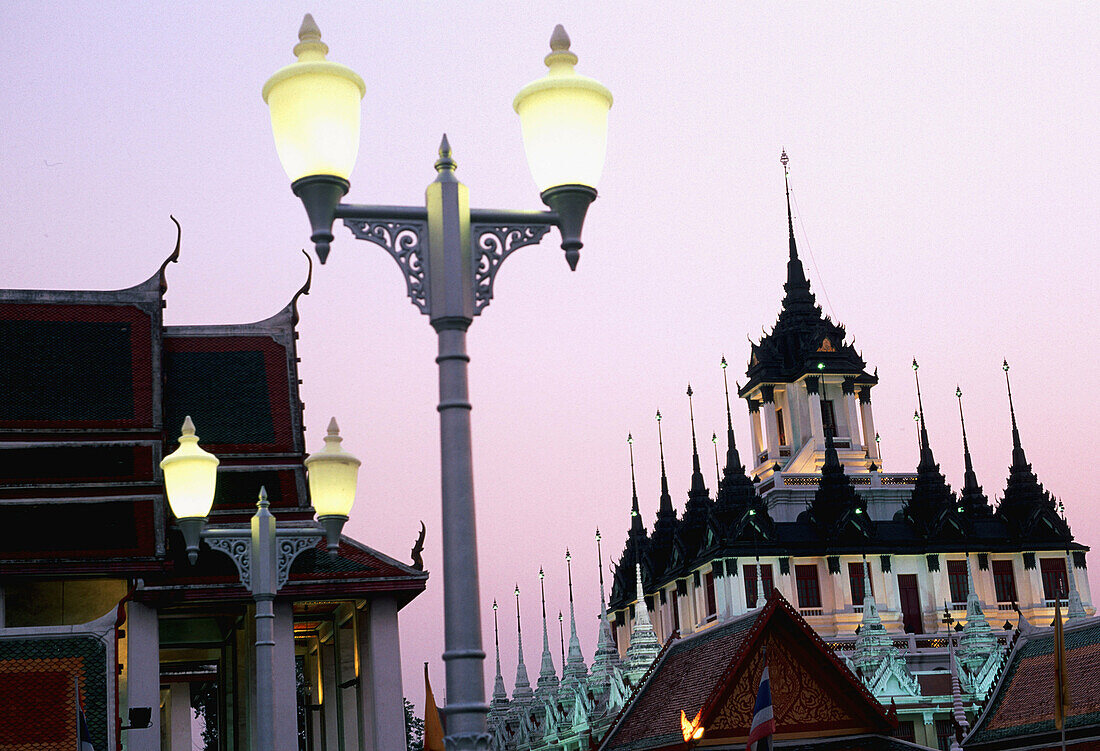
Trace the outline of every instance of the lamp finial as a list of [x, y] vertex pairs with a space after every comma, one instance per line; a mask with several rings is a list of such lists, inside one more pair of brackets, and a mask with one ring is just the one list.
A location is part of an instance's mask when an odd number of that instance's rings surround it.
[[321, 32], [311, 14], [307, 13], [304, 17], [298, 33], [299, 43], [294, 47], [293, 52], [301, 61], [304, 53], [311, 53], [304, 59], [323, 59], [329, 50], [328, 46], [321, 41]]
[[557, 24], [554, 29], [550, 38], [550, 46], [552, 51], [545, 57], [544, 62], [551, 70], [551, 75], [554, 75], [555, 63], [564, 63], [568, 72], [578, 61], [577, 57], [570, 49], [571, 41], [568, 34], [561, 24]]

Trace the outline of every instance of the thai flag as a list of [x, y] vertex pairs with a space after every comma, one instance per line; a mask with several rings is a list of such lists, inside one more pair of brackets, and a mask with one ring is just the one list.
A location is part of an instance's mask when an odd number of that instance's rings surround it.
[[754, 710], [754, 715], [746, 747], [747, 751], [772, 751], [772, 737], [776, 730], [770, 688], [769, 670], [765, 662], [758, 689]]

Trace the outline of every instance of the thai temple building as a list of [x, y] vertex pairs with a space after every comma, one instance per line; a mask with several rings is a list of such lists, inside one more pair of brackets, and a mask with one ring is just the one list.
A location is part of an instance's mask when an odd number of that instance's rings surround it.
[[244, 543], [223, 544], [227, 538], [205, 537], [192, 563], [168, 504], [160, 460], [175, 450], [185, 418], [191, 417], [204, 447], [220, 459], [209, 524], [238, 535], [247, 535], [263, 488], [265, 510], [279, 521], [278, 577], [273, 613], [272, 673], [277, 751], [354, 748], [387, 751], [405, 746], [398, 612], [424, 590], [429, 574], [343, 535], [335, 552], [307, 532], [316, 527], [305, 462], [306, 448], [298, 375], [296, 303], [309, 282], [276, 315], [255, 323], [181, 326], [163, 324], [168, 264], [178, 257], [180, 245], [154, 276], [133, 288], [105, 291], [0, 289], [0, 654], [0, 748], [93, 748], [97, 751], [191, 751], [196, 748], [243, 751], [257, 746], [256, 603], [248, 586], [249, 560]]
[[[772, 330], [751, 346], [745, 383], [734, 388], [751, 418], [745, 461], [737, 445], [727, 380], [725, 465], [715, 489], [708, 488], [701, 467], [692, 414], [693, 470], [683, 510], [675, 508], [666, 475], [659, 412], [656, 437], [661, 445], [660, 492], [654, 523], [646, 528], [634, 480], [629, 525], [606, 612], [617, 653], [607, 664], [622, 687], [597, 694], [593, 705], [603, 722], [645, 669], [637, 659], [639, 637], [648, 656], [653, 647], [717, 627], [759, 609], [776, 589], [882, 704], [897, 711], [895, 737], [931, 747], [950, 748], [961, 725], [972, 724], [1003, 670], [1008, 644], [1018, 629], [1050, 625], [1058, 601], [1071, 624], [1095, 613], [1085, 566], [1086, 547], [1076, 542], [1056, 500], [1042, 485], [1027, 460], [1012, 401], [1008, 362], [1004, 363], [1013, 448], [1001, 501], [993, 506], [972, 468], [961, 390], [957, 391], [965, 466], [961, 492], [954, 491], [936, 462], [925, 425], [917, 361], [913, 360], [921, 457], [915, 471], [885, 472], [881, 466], [871, 395], [879, 379], [850, 342], [845, 328], [824, 315], [812, 292], [796, 247], [787, 188], [789, 255], [780, 313]], [[507, 748], [526, 749], [547, 746], [527, 729]], [[543, 710], [521, 710], [514, 697], [506, 728]], [[573, 706], [594, 700], [573, 689], [564, 692]], [[562, 720], [554, 717], [555, 737], [560, 737]]]

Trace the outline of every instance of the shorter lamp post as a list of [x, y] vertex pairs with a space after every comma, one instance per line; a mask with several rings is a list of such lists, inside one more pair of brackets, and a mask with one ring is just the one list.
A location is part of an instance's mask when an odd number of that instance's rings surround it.
[[335, 419], [330, 420], [323, 450], [306, 459], [311, 499], [317, 512], [319, 526], [278, 529], [275, 518], [270, 512], [266, 489], [261, 488], [256, 512], [251, 519], [251, 528], [208, 526], [207, 517], [213, 504], [218, 458], [199, 447], [193, 423], [189, 415], [184, 421], [178, 449], [161, 461], [169, 504], [183, 535], [190, 564], [196, 563], [201, 540], [205, 540], [210, 548], [224, 553], [234, 560], [242, 584], [251, 591], [255, 603], [256, 719], [255, 748], [272, 749], [275, 741], [274, 672], [274, 597], [286, 581], [295, 558], [303, 551], [314, 546], [323, 536], [330, 552], [337, 553], [341, 531], [353, 503], [360, 460], [340, 448], [341, 437]]

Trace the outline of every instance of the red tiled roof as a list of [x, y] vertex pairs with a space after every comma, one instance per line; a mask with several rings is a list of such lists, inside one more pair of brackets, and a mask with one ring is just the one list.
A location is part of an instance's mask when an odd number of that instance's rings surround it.
[[[1020, 637], [1009, 657], [1001, 679], [964, 744], [967, 749], [1030, 747], [1049, 742], [1048, 738], [1060, 735], [1054, 726], [1054, 628], [1045, 628]], [[1067, 740], [1090, 738], [1100, 749], [1100, 618], [1093, 617], [1065, 625], [1066, 669], [1071, 704], [1066, 723]]]

